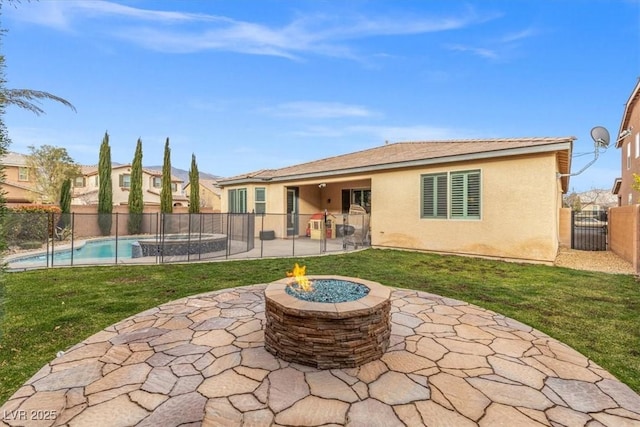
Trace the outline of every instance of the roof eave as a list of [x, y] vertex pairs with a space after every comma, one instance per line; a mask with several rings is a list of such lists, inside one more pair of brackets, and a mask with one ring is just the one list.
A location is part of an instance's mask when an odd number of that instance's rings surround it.
[[333, 170], [290, 175], [278, 177], [246, 177], [235, 180], [231, 179], [218, 183], [222, 187], [232, 185], [256, 183], [275, 182], [280, 182], [304, 179], [318, 178], [380, 171], [385, 170], [441, 164], [485, 159], [501, 157], [507, 157], [530, 154], [535, 154], [567, 150], [571, 151], [573, 138], [566, 141], [552, 143], [543, 145], [513, 148], [501, 150], [488, 151], [426, 159], [381, 164], [351, 168], [346, 168]]
[[614, 182], [611, 193], [618, 196], [621, 186], [622, 182], [622, 178], [616, 178], [614, 181]]
[[[638, 100], [640, 97], [640, 78], [638, 81], [627, 102], [625, 106], [620, 127], [618, 134], [619, 136], [629, 127], [629, 122], [631, 118], [631, 110], [633, 106]], [[620, 148], [622, 145], [625, 138], [616, 140], [616, 148]]]

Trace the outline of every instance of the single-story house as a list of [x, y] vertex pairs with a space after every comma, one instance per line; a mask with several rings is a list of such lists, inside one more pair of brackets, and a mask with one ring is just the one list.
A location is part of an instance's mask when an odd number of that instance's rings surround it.
[[[217, 184], [217, 179], [214, 179], [199, 177], [200, 199], [200, 206], [202, 210], [204, 208], [209, 209], [213, 212], [220, 212], [221, 198], [221, 191]], [[184, 187], [184, 195], [189, 198], [191, 189], [190, 187], [191, 183], [189, 182]]]
[[542, 262], [552, 262], [557, 255], [560, 239], [562, 196], [568, 190], [573, 137], [490, 139], [390, 143], [370, 149], [277, 169], [264, 170], [219, 180], [218, 184], [222, 189], [221, 212], [255, 212], [281, 218], [267, 223], [277, 237], [305, 236], [307, 221], [298, 221], [297, 217], [326, 211], [341, 216], [354, 204], [361, 205], [370, 216], [369, 242], [372, 247], [405, 249]]

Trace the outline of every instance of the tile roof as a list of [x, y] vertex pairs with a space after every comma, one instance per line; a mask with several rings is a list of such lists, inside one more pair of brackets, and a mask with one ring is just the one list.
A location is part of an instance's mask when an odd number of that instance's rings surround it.
[[[284, 180], [289, 178], [327, 174], [351, 173], [368, 170], [381, 170], [425, 164], [433, 164], [450, 162], [460, 160], [470, 156], [489, 158], [563, 149], [571, 150], [571, 144], [575, 137], [539, 137], [537, 138], [481, 139], [416, 142], [402, 142], [387, 144], [374, 148], [277, 169], [266, 169], [218, 180], [220, 185], [231, 184], [235, 182], [274, 180]], [[566, 162], [567, 172], [570, 165], [570, 158]]]
[[[28, 162], [26, 162], [28, 155], [10, 151], [0, 158], [0, 165], [9, 166], [26, 166]], [[98, 165], [80, 165], [81, 174], [85, 176], [98, 175]], [[156, 169], [143, 167], [142, 169], [145, 174], [152, 176], [162, 176], [162, 170], [158, 170]], [[126, 168], [130, 168], [132, 164], [126, 164], [112, 163], [112, 170]], [[185, 182], [180, 178], [172, 174], [171, 180], [174, 182]]]
[[[82, 175], [89, 176], [98, 174], [98, 165], [81, 165], [81, 171]], [[143, 167], [142, 170], [146, 175], [161, 177], [163, 172], [160, 170]], [[112, 171], [115, 170], [125, 168], [131, 168], [131, 164], [112, 164]], [[173, 182], [184, 182], [181, 178], [172, 175], [171, 180]]]
[[86, 176], [96, 174], [98, 173], [98, 166], [96, 165], [81, 165], [81, 173]]
[[218, 185], [218, 180], [216, 179], [206, 179], [200, 178], [199, 180], [199, 184], [203, 187], [207, 189], [214, 194], [219, 195], [221, 194], [221, 190], [219, 186]]
[[0, 164], [7, 166], [26, 166], [26, 162], [27, 156], [23, 154], [9, 151], [5, 155], [0, 158]]
[[[186, 195], [182, 194], [178, 194], [172, 193], [172, 201], [188, 201], [188, 197]], [[161, 191], [151, 188], [146, 190], [147, 193], [152, 194], [156, 196], [161, 197]]]
[[13, 187], [29, 191], [34, 193], [41, 194], [41, 192], [37, 191], [33, 186], [23, 182], [18, 182], [10, 180], [6, 180], [3, 182], [3, 186]]

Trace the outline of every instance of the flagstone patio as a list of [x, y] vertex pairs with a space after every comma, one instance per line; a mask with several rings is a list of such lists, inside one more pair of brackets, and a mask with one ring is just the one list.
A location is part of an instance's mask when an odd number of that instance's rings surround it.
[[264, 284], [186, 297], [136, 315], [97, 333], [48, 363], [0, 408], [0, 425], [139, 426], [246, 426], [293, 425], [403, 426], [436, 425], [467, 426], [577, 426], [640, 426], [640, 396], [573, 349], [532, 328], [488, 310], [459, 301], [410, 290], [392, 289], [392, 324], [390, 349], [379, 359], [356, 368], [322, 370], [279, 360], [265, 350], [263, 329], [265, 321]]

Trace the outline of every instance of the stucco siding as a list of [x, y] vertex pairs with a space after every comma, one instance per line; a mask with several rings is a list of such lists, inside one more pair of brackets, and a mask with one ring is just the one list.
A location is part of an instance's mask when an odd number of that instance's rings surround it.
[[9, 204], [14, 203], [20, 203], [18, 204], [28, 203], [32, 202], [35, 196], [34, 193], [26, 189], [12, 186], [5, 183], [5, 185], [1, 188], [4, 192], [5, 199]]
[[20, 166], [6, 165], [4, 168], [5, 179], [2, 187], [7, 203], [21, 203], [30, 202], [37, 198], [37, 195], [30, 191], [29, 188], [33, 188], [34, 184], [33, 177], [29, 175], [29, 180], [27, 181], [20, 180], [19, 175]]
[[[385, 247], [462, 254], [552, 263], [557, 255], [560, 239], [562, 193], [557, 152], [549, 151], [505, 157], [499, 157], [380, 170], [368, 172], [275, 182], [245, 182], [224, 186], [222, 197], [222, 212], [228, 211], [228, 190], [242, 188], [247, 189], [247, 210], [253, 210], [256, 185], [267, 188], [267, 215], [265, 219], [257, 219], [256, 226], [275, 231], [276, 237], [287, 237], [286, 222], [287, 188], [298, 187], [299, 235], [303, 234], [310, 215], [325, 210], [340, 216], [342, 209], [342, 191], [347, 189], [371, 188], [371, 204], [370, 239], [372, 247]], [[481, 219], [439, 219], [421, 218], [421, 176], [425, 174], [480, 170]]]
[[572, 214], [571, 208], [560, 208], [559, 227], [559, 242], [560, 246], [567, 248], [571, 248]]
[[[640, 203], [640, 193], [632, 188], [634, 182], [633, 173], [640, 174], [640, 146], [636, 146], [636, 139], [639, 138], [640, 130], [640, 102], [633, 102], [629, 111], [627, 112], [629, 116], [628, 119], [629, 126], [632, 127], [631, 134], [622, 140], [620, 145], [621, 165], [621, 185], [618, 194], [620, 202], [622, 206]], [[617, 138], [612, 138], [613, 142]]]
[[[5, 179], [9, 181], [13, 181], [18, 182], [19, 180], [19, 167], [13, 166], [5, 166], [4, 169]], [[33, 181], [27, 181], [24, 183], [28, 183]]]
[[[558, 185], [555, 154], [542, 154], [534, 156], [457, 164], [440, 165], [436, 167], [404, 170], [377, 174], [372, 177], [373, 206], [372, 211], [372, 246], [380, 246], [497, 257], [503, 258], [536, 260], [550, 262], [554, 260], [558, 249]], [[420, 207], [421, 175], [428, 173], [462, 171], [476, 169], [481, 171], [481, 220], [427, 219], [420, 218]]]

